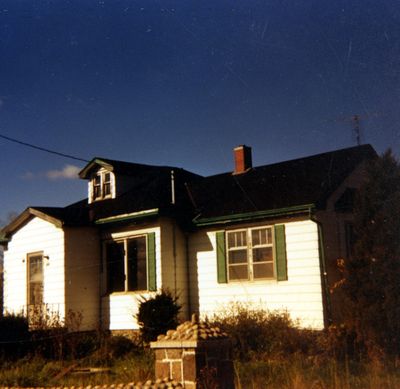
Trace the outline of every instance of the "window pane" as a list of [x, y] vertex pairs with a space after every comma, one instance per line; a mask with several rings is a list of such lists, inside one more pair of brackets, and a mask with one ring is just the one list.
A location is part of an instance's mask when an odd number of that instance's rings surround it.
[[125, 284], [124, 261], [124, 246], [123, 242], [111, 242], [106, 244], [107, 277], [108, 291], [109, 293], [123, 291], [125, 290]]
[[261, 247], [253, 249], [253, 262], [266, 262], [264, 261], [272, 262], [273, 260], [273, 258], [272, 247]]
[[272, 229], [270, 228], [262, 228], [264, 229], [260, 229], [252, 230], [252, 244], [255, 245], [264, 245], [271, 244], [272, 242]]
[[103, 192], [103, 196], [106, 196], [111, 194], [111, 177], [110, 173], [105, 173], [104, 175]]
[[43, 304], [43, 256], [41, 255], [34, 256], [28, 257], [28, 305], [39, 305]]
[[228, 248], [241, 247], [243, 247], [247, 245], [246, 231], [238, 231], [236, 232], [232, 232], [228, 233]]
[[260, 230], [252, 230], [251, 234], [252, 236], [252, 244], [255, 245], [259, 245], [261, 240], [260, 239]]
[[253, 273], [254, 279], [267, 278], [273, 278], [274, 276], [273, 267], [273, 263], [257, 263], [253, 265]]
[[147, 290], [147, 266], [146, 243], [146, 237], [139, 237], [132, 239], [128, 240], [128, 267], [127, 271], [128, 275], [128, 290]]
[[229, 275], [229, 280], [248, 280], [248, 269], [247, 264], [245, 265], [231, 265], [228, 267]]
[[96, 175], [93, 179], [93, 198], [95, 199], [101, 197], [101, 179], [100, 175]]
[[33, 282], [29, 284], [29, 305], [39, 305], [43, 304], [43, 283], [41, 282]]
[[33, 257], [29, 257], [29, 281], [32, 282], [42, 282], [43, 280], [43, 265], [42, 256], [37, 256]]
[[111, 193], [111, 187], [110, 183], [105, 183], [104, 186], [104, 196], [110, 195]]
[[233, 250], [229, 251], [228, 263], [231, 264], [247, 263], [247, 250]]
[[247, 238], [246, 231], [242, 231], [237, 233], [238, 235], [238, 246], [240, 246], [242, 247], [247, 245]]
[[235, 247], [235, 233], [229, 233], [227, 234], [228, 236], [228, 248]]

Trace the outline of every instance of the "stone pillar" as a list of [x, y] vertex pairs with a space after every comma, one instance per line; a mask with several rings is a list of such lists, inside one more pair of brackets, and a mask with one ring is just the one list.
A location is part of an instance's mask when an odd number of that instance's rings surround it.
[[197, 315], [192, 315], [192, 322], [186, 322], [178, 326], [176, 330], [169, 330], [166, 335], [159, 335], [157, 342], [152, 342], [150, 346], [155, 350], [156, 361], [155, 362], [155, 373], [156, 379], [172, 379], [181, 382], [184, 388], [189, 389], [201, 389], [205, 388], [234, 389], [234, 379], [231, 342], [227, 335], [218, 328], [212, 328], [206, 323], [199, 323]]

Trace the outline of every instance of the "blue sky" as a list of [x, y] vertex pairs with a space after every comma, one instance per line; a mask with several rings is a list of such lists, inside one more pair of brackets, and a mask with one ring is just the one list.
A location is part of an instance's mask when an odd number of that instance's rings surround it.
[[[232, 148], [240, 144], [252, 145], [254, 165], [260, 165], [355, 145], [351, 115], [360, 114], [362, 143], [371, 143], [379, 153], [390, 147], [397, 153], [400, 145], [399, 119], [400, 71], [400, 5], [398, 1], [376, 0], [207, 1], [73, 0], [53, 1], [1, 0], [0, 12], [0, 134], [89, 160], [96, 156], [150, 164], [178, 166], [206, 175], [233, 170]], [[55, 156], [0, 139], [0, 173], [3, 184], [0, 190], [0, 219], [4, 220], [10, 212], [20, 212], [30, 205], [62, 206], [86, 197], [86, 182], [71, 178], [84, 163]]]

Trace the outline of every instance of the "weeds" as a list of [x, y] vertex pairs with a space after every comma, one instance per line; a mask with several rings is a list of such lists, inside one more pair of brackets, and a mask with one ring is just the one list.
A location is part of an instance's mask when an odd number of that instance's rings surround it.
[[277, 359], [296, 353], [310, 354], [316, 347], [317, 332], [309, 330], [302, 330], [296, 327], [296, 323], [292, 321], [288, 313], [284, 312], [270, 312], [263, 309], [250, 309], [247, 305], [239, 303], [233, 303], [228, 310], [219, 315], [208, 319], [209, 323], [213, 326], [219, 327], [232, 338], [234, 347], [234, 354], [237, 359], [246, 360], [251, 360], [256, 357], [256, 360], [272, 358]]
[[[250, 310], [244, 305], [233, 305], [229, 313], [213, 318], [212, 324], [219, 326], [234, 339], [234, 365], [236, 389], [387, 389], [400, 387], [399, 360], [386, 358], [370, 360], [363, 356], [362, 349], [355, 347], [353, 334], [343, 327], [335, 327], [323, 332], [318, 332], [299, 329], [286, 313], [269, 312], [262, 310]], [[98, 385], [144, 381], [153, 378], [154, 364], [154, 356], [152, 351], [121, 336], [112, 337], [107, 333], [98, 332], [84, 333], [73, 333], [63, 332], [62, 339], [63, 358], [59, 359], [57, 353], [31, 352], [27, 348], [25, 357], [16, 360], [0, 358], [0, 386], [79, 386]], [[202, 370], [199, 378], [204, 387], [211, 389], [215, 387], [216, 372], [210, 366]], [[106, 367], [102, 374], [72, 373], [73, 366], [86, 367]], [[6, 320], [15, 321], [24, 329], [20, 318]], [[11, 323], [6, 321], [5, 328]]]

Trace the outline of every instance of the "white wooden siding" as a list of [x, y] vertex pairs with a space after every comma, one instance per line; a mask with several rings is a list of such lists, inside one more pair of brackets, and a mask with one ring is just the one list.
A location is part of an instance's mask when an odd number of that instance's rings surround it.
[[186, 239], [184, 234], [177, 225], [166, 219], [161, 221], [161, 253], [162, 275], [162, 287], [170, 291], [174, 296], [178, 297], [179, 302], [182, 307], [180, 314], [180, 318], [186, 321], [189, 317], [188, 292], [188, 277], [187, 273], [188, 269], [187, 264]]
[[89, 228], [74, 228], [65, 228], [65, 279], [66, 301], [66, 312], [78, 313], [82, 313], [82, 321], [79, 327], [80, 330], [90, 330], [99, 328], [100, 281], [99, 277], [100, 265], [100, 243], [98, 233], [95, 229]]
[[[101, 302], [101, 307], [102, 327], [112, 330], [133, 329], [139, 329], [135, 316], [138, 309], [140, 296], [149, 297], [152, 293], [145, 293], [138, 291], [140, 292], [123, 292], [113, 293], [109, 295], [103, 295]], [[156, 281], [158, 290], [162, 287], [161, 264], [161, 236], [161, 231], [160, 227], [154, 227], [152, 228], [148, 228], [114, 233], [110, 234], [113, 239], [129, 237], [146, 234], [153, 232], [155, 233], [156, 251]], [[105, 282], [105, 272], [103, 275], [103, 282]], [[102, 290], [105, 291], [104, 284]]]
[[136, 319], [141, 298], [148, 298], [155, 294], [154, 292], [137, 293], [133, 292], [120, 292], [118, 293], [114, 293], [108, 296], [104, 296], [102, 299], [103, 319], [103, 326], [111, 330], [140, 329]]
[[316, 223], [309, 221], [285, 223], [288, 276], [288, 281], [271, 281], [232, 282], [220, 285], [217, 281], [216, 244], [215, 231], [204, 231], [193, 234], [190, 239], [191, 294], [193, 308], [197, 307], [202, 317], [225, 313], [227, 308], [232, 302], [240, 302], [265, 309], [287, 311], [293, 319], [298, 319], [301, 326], [316, 328], [324, 328], [322, 293], [318, 244], [318, 228]]
[[27, 254], [42, 251], [44, 256], [50, 257], [44, 260], [44, 303], [48, 305], [48, 309], [52, 312], [57, 312], [62, 320], [64, 316], [65, 310], [64, 279], [64, 234], [61, 228], [57, 228], [52, 224], [39, 218], [35, 217], [14, 234], [4, 254], [4, 311], [9, 312], [21, 313], [25, 311], [27, 303]]

